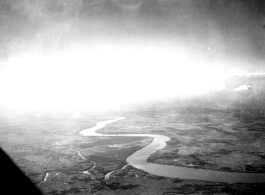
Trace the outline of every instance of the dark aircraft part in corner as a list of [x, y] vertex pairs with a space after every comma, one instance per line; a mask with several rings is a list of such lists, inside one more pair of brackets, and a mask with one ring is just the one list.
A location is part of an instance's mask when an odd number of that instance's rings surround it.
[[34, 195], [43, 195], [40, 191], [30, 180], [20, 169], [4, 151], [0, 148], [1, 169], [1, 177], [0, 181], [1, 191], [0, 193], [2, 194], [19, 195], [17, 194]]

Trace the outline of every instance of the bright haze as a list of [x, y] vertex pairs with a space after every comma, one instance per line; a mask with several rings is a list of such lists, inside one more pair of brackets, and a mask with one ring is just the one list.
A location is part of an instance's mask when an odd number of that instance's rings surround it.
[[0, 5], [0, 69], [1, 107], [9, 107], [19, 109], [49, 109], [83, 107], [91, 109], [111, 109], [132, 103], [190, 97], [206, 94], [211, 92], [219, 81], [230, 75], [245, 73], [260, 73], [264, 72], [265, 56], [265, 2], [261, 0], [117, 0], [41, 0], [37, 1], [25, 0], [1, 0]]

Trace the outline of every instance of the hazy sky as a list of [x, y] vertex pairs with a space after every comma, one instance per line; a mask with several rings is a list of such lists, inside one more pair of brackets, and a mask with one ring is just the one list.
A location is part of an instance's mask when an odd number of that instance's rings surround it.
[[[100, 0], [96, 1], [88, 0], [41, 0], [37, 1], [27, 0], [1, 0], [0, 5], [1, 12], [0, 17], [0, 30], [1, 56], [3, 57], [15, 55], [26, 50], [46, 52], [53, 50], [65, 49], [75, 44], [89, 44], [93, 43], [118, 44], [142, 44], [149, 45], [181, 47], [188, 53], [204, 58], [213, 63], [219, 60], [229, 59], [233, 62], [247, 66], [254, 67], [263, 66], [265, 58], [265, 4], [263, 0], [146, 0], [142, 1], [138, 4], [139, 0], [119, 0], [120, 4], [114, 4], [115, 0]], [[131, 4], [126, 7], [127, 2]]]
[[[183, 66], [187, 67], [186, 73], [191, 70], [197, 74], [209, 69], [227, 71], [263, 72], [265, 68], [265, 1], [261, 0], [130, 0], [40, 0], [36, 1], [30, 0], [0, 0], [0, 55], [1, 61], [14, 58], [26, 56], [32, 58], [37, 55], [60, 56], [63, 60], [73, 55], [75, 60], [67, 60], [63, 63], [82, 64], [89, 63], [93, 68], [86, 69], [82, 67], [79, 71], [95, 72], [102, 74], [98, 67], [109, 71], [112, 75], [104, 73], [105, 78], [109, 79], [108, 83], [113, 86], [123, 80], [129, 86], [137, 87], [152, 84], [161, 78], [162, 86], [180, 81], [172, 79], [178, 71], [175, 67]], [[56, 67], [59, 72], [65, 69]], [[158, 81], [154, 86], [161, 85]], [[78, 72], [76, 68], [69, 68]], [[100, 81], [103, 87], [105, 82]], [[80, 72], [75, 74], [80, 77]], [[58, 64], [63, 62], [57, 60]]]

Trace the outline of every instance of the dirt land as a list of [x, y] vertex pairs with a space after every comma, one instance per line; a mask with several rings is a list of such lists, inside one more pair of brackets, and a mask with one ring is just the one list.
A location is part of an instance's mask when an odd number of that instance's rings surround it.
[[[237, 184], [217, 183], [205, 181], [183, 180], [176, 178], [168, 178], [155, 176], [129, 166], [124, 169], [120, 169], [126, 164], [125, 159], [135, 151], [152, 142], [151, 138], [129, 137], [84, 137], [79, 134], [81, 130], [95, 126], [96, 122], [104, 120], [99, 118], [74, 119], [69, 117], [69, 113], [46, 114], [38, 117], [32, 113], [28, 114], [2, 113], [1, 118], [0, 142], [2, 147], [37, 186], [46, 194], [58, 195], [67, 194], [94, 194], [99, 195], [120, 194], [147, 195], [200, 194], [262, 194], [264, 190], [264, 184]], [[237, 108], [229, 109], [212, 108], [207, 106], [197, 107], [189, 107], [185, 106], [176, 108], [166, 107], [144, 108], [140, 110], [114, 113], [105, 113], [105, 116], [123, 116], [127, 119], [108, 125], [98, 132], [107, 134], [120, 133], [147, 133], [168, 135], [171, 139], [166, 147], [150, 156], [149, 161], [161, 164], [171, 164], [180, 166], [227, 171], [248, 172], [264, 172], [265, 168], [264, 158], [265, 154], [264, 148], [264, 123], [261, 115], [253, 115], [250, 111], [240, 112]], [[105, 176], [109, 171], [115, 171], [106, 180]], [[44, 180], [46, 173], [49, 173], [48, 177]], [[87, 117], [90, 113], [82, 113]]]

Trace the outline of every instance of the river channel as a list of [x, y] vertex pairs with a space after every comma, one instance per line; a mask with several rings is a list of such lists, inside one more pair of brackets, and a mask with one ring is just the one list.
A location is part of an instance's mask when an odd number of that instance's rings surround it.
[[[83, 130], [79, 133], [85, 136], [120, 136], [143, 137], [151, 137], [154, 139], [150, 144], [135, 152], [126, 159], [126, 162], [134, 167], [155, 175], [175, 178], [186, 179], [203, 180], [217, 182], [238, 183], [256, 183], [265, 182], [265, 173], [248, 173], [228, 172], [200, 169], [193, 168], [181, 167], [170, 165], [164, 165], [152, 163], [147, 162], [148, 157], [152, 154], [166, 146], [166, 142], [170, 140], [168, 136], [153, 134], [117, 134], [109, 135], [96, 133], [96, 131], [103, 128], [108, 124], [116, 122], [120, 120], [125, 120], [125, 117], [105, 117], [112, 119], [100, 122], [98, 122], [94, 127]], [[76, 114], [74, 118], [78, 118], [81, 116]]]

